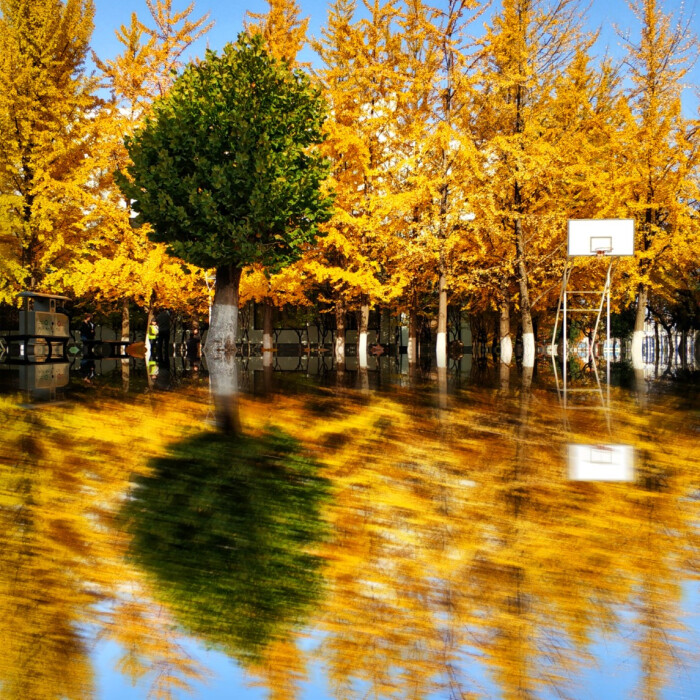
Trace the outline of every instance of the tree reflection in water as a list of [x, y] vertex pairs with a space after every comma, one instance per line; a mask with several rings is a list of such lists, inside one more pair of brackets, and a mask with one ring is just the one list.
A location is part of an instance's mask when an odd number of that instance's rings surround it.
[[140, 478], [125, 512], [132, 537], [131, 553], [137, 563], [156, 578], [159, 595], [188, 631], [218, 646], [248, 665], [259, 661], [264, 648], [272, 641], [282, 639], [306, 621], [319, 599], [322, 587], [321, 560], [313, 552], [326, 532], [319, 512], [328, 492], [328, 482], [320, 475], [318, 464], [302, 454], [299, 443], [280, 430], [271, 429], [258, 436], [205, 433], [169, 447], [168, 454], [153, 461], [151, 475]]
[[[181, 628], [243, 661], [247, 676], [263, 682], [270, 698], [304, 698], [300, 683], [309, 664], [319, 662], [330, 697], [421, 698], [583, 696], [577, 684], [601, 655], [601, 637], [621, 654], [614, 663], [635, 669], [635, 697], [653, 699], [668, 691], [692, 639], [682, 628], [691, 611], [681, 592], [700, 576], [698, 435], [688, 421], [689, 407], [670, 396], [648, 394], [642, 411], [625, 393], [614, 391], [610, 429], [603, 413], [571, 412], [565, 422], [555, 395], [534, 382], [529, 392], [513, 380], [512, 386], [454, 393], [404, 388], [374, 393], [318, 387], [275, 394], [274, 401], [220, 391], [213, 404], [219, 424], [242, 425], [240, 438], [203, 432], [211, 401], [205, 389], [147, 394], [130, 402], [106, 398], [24, 410], [12, 399], [0, 398], [3, 436], [0, 449], [0, 635], [4, 648], [0, 669], [3, 698], [91, 698], [97, 685], [90, 655], [95, 634], [120, 646], [119, 671], [140, 684], [132, 698], [159, 697], [203, 677]], [[589, 483], [568, 481], [567, 445], [611, 441], [635, 448], [635, 481]], [[318, 637], [313, 656], [303, 640], [311, 629]]]

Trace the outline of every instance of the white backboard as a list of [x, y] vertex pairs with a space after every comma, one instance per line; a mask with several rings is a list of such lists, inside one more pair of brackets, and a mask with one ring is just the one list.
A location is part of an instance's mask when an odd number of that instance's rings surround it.
[[568, 457], [569, 479], [573, 481], [617, 481], [628, 482], [634, 480], [634, 451], [632, 446], [603, 444], [592, 445], [578, 444], [568, 444]]
[[568, 221], [568, 256], [595, 256], [598, 250], [605, 250], [605, 256], [634, 256], [634, 219], [576, 219]]

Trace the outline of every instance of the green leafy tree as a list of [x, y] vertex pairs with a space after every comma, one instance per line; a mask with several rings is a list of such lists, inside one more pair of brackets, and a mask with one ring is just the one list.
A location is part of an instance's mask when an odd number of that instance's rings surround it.
[[328, 166], [314, 147], [321, 141], [326, 105], [307, 75], [268, 55], [261, 37], [240, 34], [236, 43], [227, 45], [220, 56], [210, 50], [203, 61], [189, 65], [175, 83], [169, 95], [157, 104], [141, 130], [125, 141], [133, 163], [117, 179], [126, 196], [133, 200], [137, 223], [151, 223], [151, 240], [166, 243], [171, 254], [201, 267], [216, 268], [216, 282], [211, 324], [205, 350], [210, 356], [234, 349], [238, 315], [238, 290], [242, 267], [258, 262], [273, 273], [299, 258], [302, 246], [314, 238], [318, 224], [330, 218], [331, 199], [321, 188]]

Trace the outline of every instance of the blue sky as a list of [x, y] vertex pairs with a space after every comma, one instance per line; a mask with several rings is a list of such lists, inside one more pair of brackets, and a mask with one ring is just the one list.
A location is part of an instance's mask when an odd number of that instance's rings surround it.
[[[246, 11], [265, 12], [268, 5], [262, 0], [247, 0], [243, 3], [232, 0], [196, 0], [194, 13], [197, 17], [208, 12], [215, 25], [208, 35], [193, 47], [193, 55], [202, 55], [206, 47], [218, 50], [226, 43], [235, 39], [242, 26]], [[615, 25], [623, 32], [629, 31], [632, 39], [636, 39], [639, 32], [639, 25], [625, 0], [591, 0], [586, 23], [590, 30], [601, 29], [601, 35], [596, 48], [597, 55], [601, 57], [607, 50], [614, 58], [624, 54], [622, 42], [616, 32]], [[121, 48], [115, 37], [115, 30], [122, 24], [128, 24], [131, 13], [135, 11], [142, 20], [147, 20], [149, 16], [145, 0], [96, 0], [96, 27], [93, 36], [93, 48], [102, 59], [109, 58], [120, 52]], [[309, 17], [309, 35], [318, 37], [327, 15], [327, 3], [322, 0], [300, 0], [302, 16]], [[696, 33], [700, 33], [700, 0], [690, 0], [686, 4], [679, 0], [658, 0], [666, 12], [677, 13], [682, 6], [686, 15], [694, 15], [693, 26]], [[697, 116], [698, 97], [697, 92], [700, 81], [700, 65], [696, 65], [688, 79], [696, 88], [689, 88], [684, 95], [684, 110], [687, 117]], [[178, 10], [187, 6], [186, 0], [174, 0], [173, 7]], [[314, 63], [314, 56], [310, 50], [302, 59]]]

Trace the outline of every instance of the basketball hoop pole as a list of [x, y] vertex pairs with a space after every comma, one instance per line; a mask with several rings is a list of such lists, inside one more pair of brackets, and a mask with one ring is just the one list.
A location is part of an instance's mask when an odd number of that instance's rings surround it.
[[[556, 337], [560, 315], [562, 316], [563, 349], [562, 366], [562, 377], [564, 385], [564, 405], [566, 405], [566, 397], [568, 374], [568, 346], [569, 314], [595, 314], [596, 316], [591, 342], [588, 349], [588, 361], [595, 362], [594, 349], [604, 307], [606, 318], [606, 335], [604, 347], [608, 345], [606, 357], [606, 375], [608, 387], [608, 399], [610, 392], [610, 383], [611, 321], [610, 317], [611, 299], [612, 262], [622, 256], [634, 256], [634, 219], [571, 219], [568, 223], [567, 246], [567, 261], [565, 265], [551, 344], [551, 353], [554, 357]], [[575, 258], [593, 256], [597, 258], [610, 257], [603, 290], [581, 289], [577, 291], [568, 289]], [[581, 295], [600, 295], [597, 309], [594, 302], [577, 306], [576, 301]], [[569, 295], [579, 295], [570, 297], [575, 306], [569, 305]]]
[[592, 359], [592, 348], [595, 344], [597, 338], [597, 334], [600, 323], [600, 321], [605, 300], [609, 294], [610, 286], [610, 273], [612, 265], [612, 259], [608, 265], [605, 286], [601, 295], [600, 303], [592, 336], [590, 355]]
[[[562, 322], [563, 342], [562, 374], [563, 379], [564, 399], [564, 407], [566, 410], [567, 400], [567, 372], [568, 368], [567, 364], [568, 356], [568, 340], [567, 317], [567, 299], [566, 288], [563, 289], [563, 318]], [[567, 283], [569, 278], [565, 278]]]
[[[612, 259], [607, 272], [607, 298], [606, 321], [606, 342], [608, 346], [606, 356], [606, 370], [607, 390], [608, 406], [610, 399], [611, 366], [610, 362], [611, 344], [611, 317], [610, 313], [611, 291], [611, 279]], [[604, 347], [604, 353], [605, 351], [605, 344]]]

